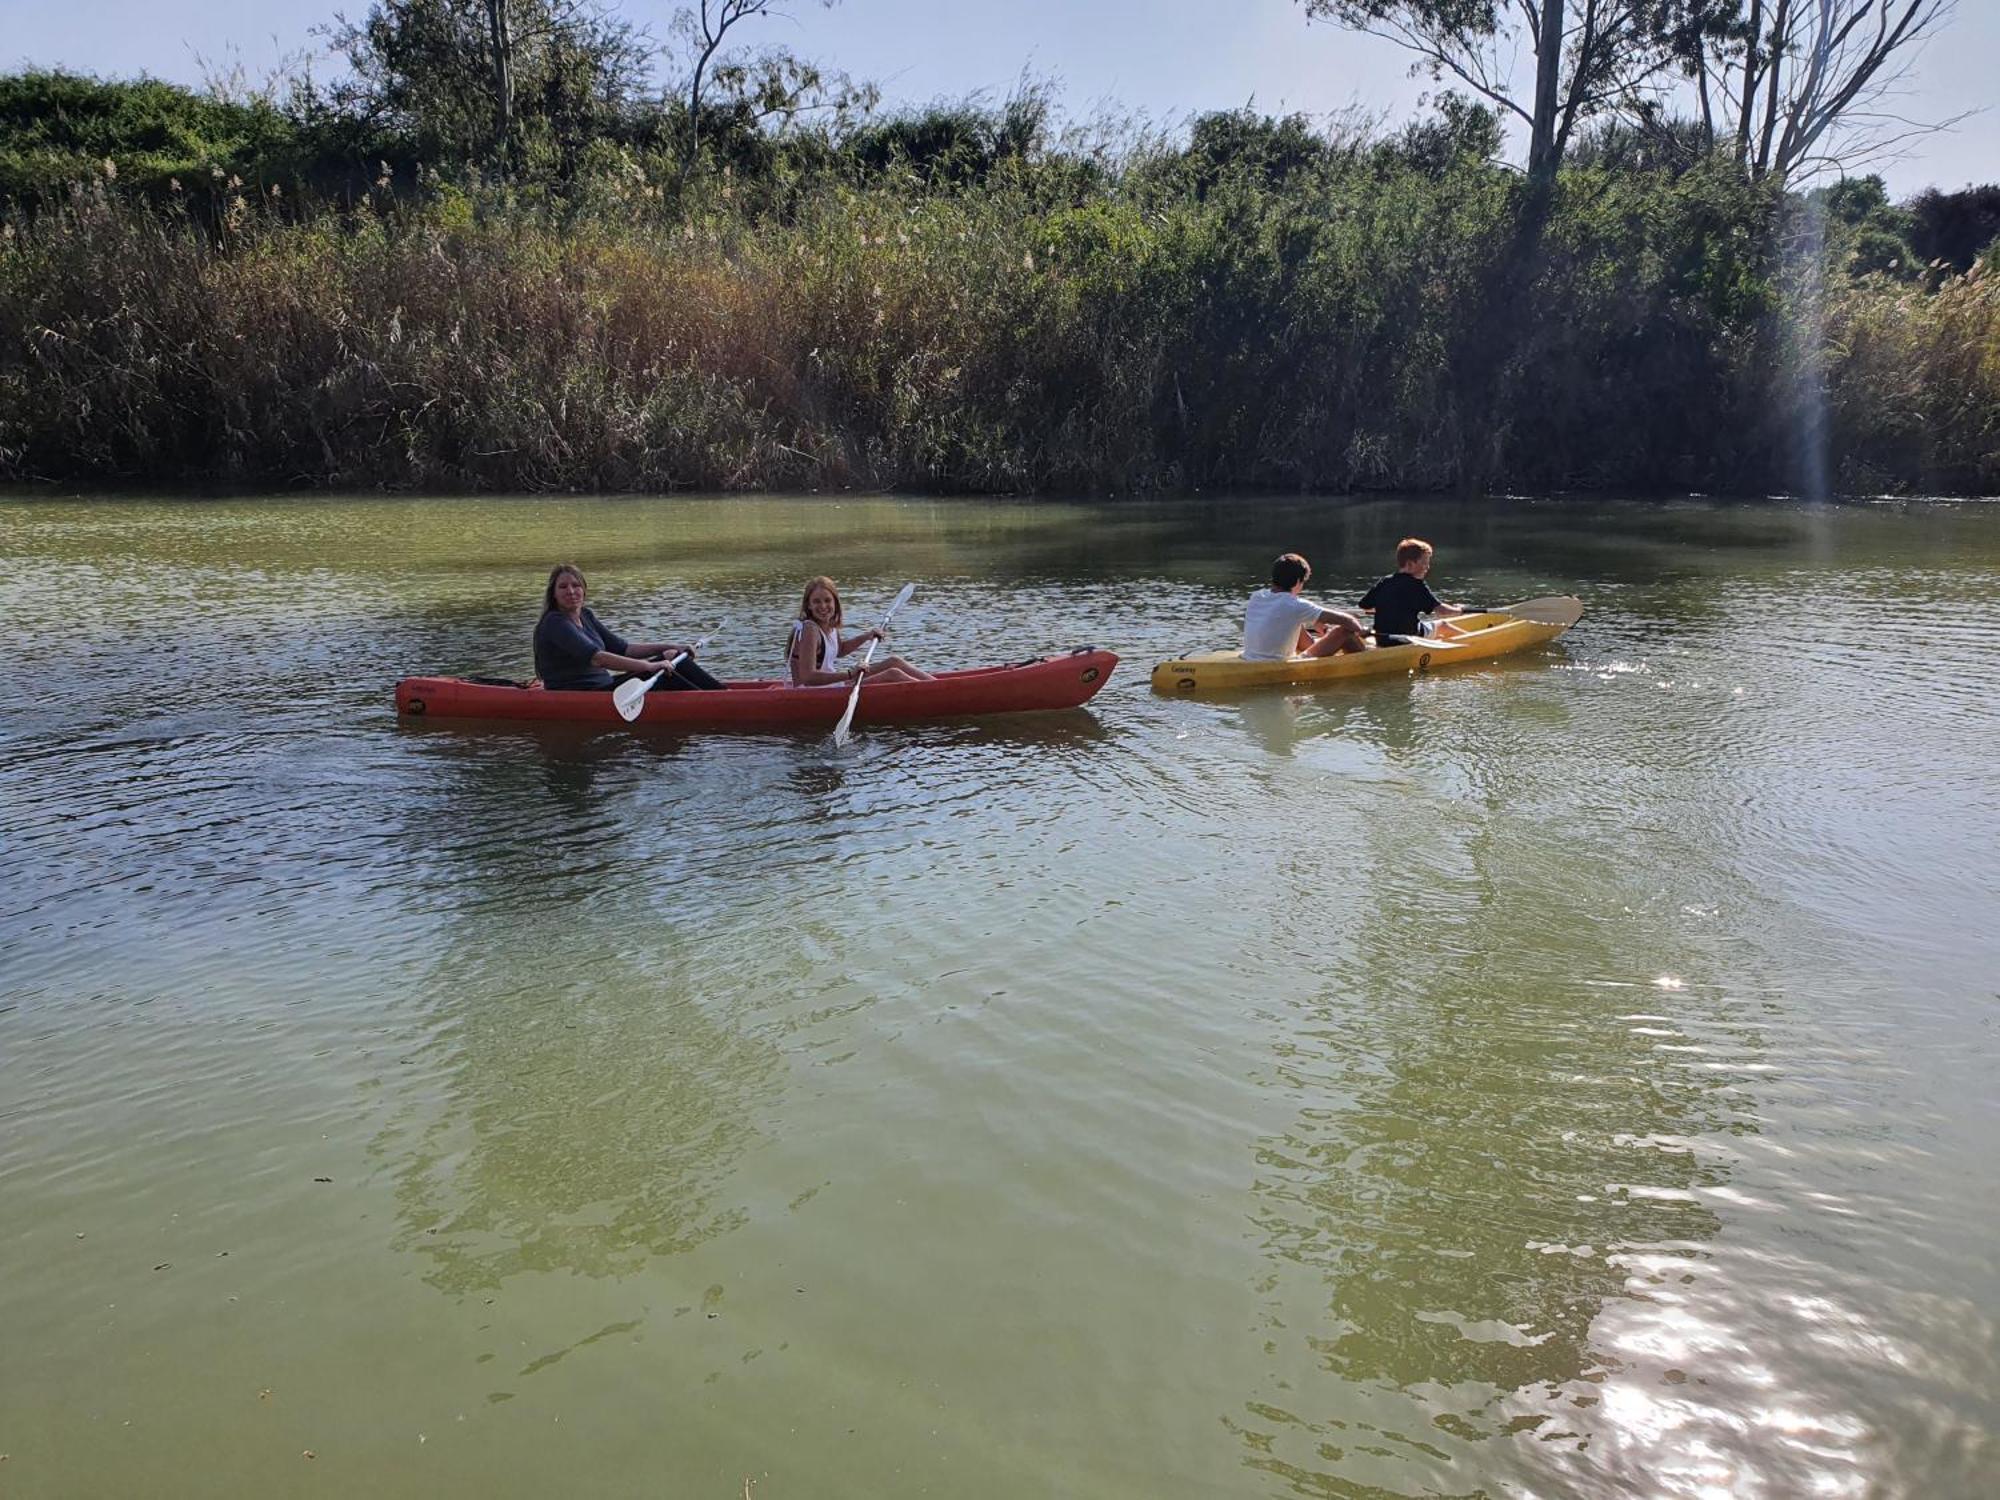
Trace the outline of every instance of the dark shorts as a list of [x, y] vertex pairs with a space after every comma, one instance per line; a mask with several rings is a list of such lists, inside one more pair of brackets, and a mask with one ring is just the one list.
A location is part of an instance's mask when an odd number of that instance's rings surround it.
[[[720, 690], [726, 686], [693, 661], [684, 661], [672, 671], [664, 671], [650, 691]], [[654, 675], [650, 671], [644, 674], [623, 674], [605, 687], [613, 688], [627, 681], [638, 680]], [[664, 669], [666, 663], [662, 660], [658, 665]]]

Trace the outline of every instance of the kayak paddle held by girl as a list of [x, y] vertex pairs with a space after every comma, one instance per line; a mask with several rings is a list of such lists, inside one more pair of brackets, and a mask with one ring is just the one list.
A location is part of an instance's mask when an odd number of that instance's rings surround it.
[[872, 683], [931, 681], [933, 676], [896, 655], [862, 665], [841, 666], [839, 659], [870, 642], [886, 639], [880, 628], [871, 628], [850, 637], [842, 637], [843, 608], [834, 580], [822, 575], [807, 582], [798, 615], [791, 626], [786, 653], [789, 681], [795, 686], [815, 686], [850, 683], [858, 676]]

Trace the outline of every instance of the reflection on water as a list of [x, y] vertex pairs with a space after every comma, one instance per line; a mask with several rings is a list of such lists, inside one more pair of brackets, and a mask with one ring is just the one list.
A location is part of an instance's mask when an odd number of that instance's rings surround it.
[[1323, 693], [1246, 694], [1229, 701], [1241, 726], [1272, 756], [1295, 757], [1304, 747], [1321, 748], [1314, 742], [1347, 741], [1384, 752], [1391, 763], [1405, 763], [1417, 742], [1418, 711], [1416, 705], [1419, 682], [1412, 676], [1400, 676], [1377, 682], [1355, 684], [1352, 690], [1336, 695]]
[[[1541, 900], [1514, 860], [1469, 903], [1448, 890], [1360, 900], [1351, 914], [1353, 992], [1303, 995], [1273, 1064], [1285, 1093], [1304, 1102], [1291, 1128], [1257, 1144], [1255, 1190], [1270, 1273], [1262, 1279], [1268, 1339], [1298, 1345], [1297, 1357], [1339, 1377], [1356, 1398], [1330, 1410], [1289, 1410], [1279, 1391], [1261, 1397], [1236, 1419], [1256, 1466], [1282, 1472], [1314, 1492], [1394, 1483], [1414, 1465], [1442, 1488], [1458, 1460], [1439, 1435], [1471, 1441], [1585, 1436], [1616, 1359], [1593, 1338], [1593, 1322], [1625, 1286], [1619, 1256], [1634, 1246], [1656, 1247], [1661, 1261], [1696, 1261], [1722, 1227], [1705, 1193], [1726, 1182], [1725, 1162], [1698, 1144], [1735, 1125], [1718, 1080], [1660, 1065], [1659, 1031], [1626, 1012], [1630, 992], [1549, 979], [1559, 969], [1633, 961], [1590, 923], [1555, 930], [1514, 909]], [[1523, 937], [1499, 950], [1481, 939], [1490, 923]]]
[[467, 1001], [462, 1015], [441, 1016], [434, 1069], [446, 1080], [430, 1108], [400, 1113], [370, 1144], [394, 1177], [401, 1229], [394, 1244], [431, 1262], [425, 1280], [452, 1293], [489, 1289], [522, 1270], [612, 1276], [638, 1271], [650, 1257], [683, 1251], [741, 1222], [742, 1210], [719, 1200], [737, 1158], [756, 1137], [751, 1113], [773, 1087], [775, 1052], [709, 1019], [698, 1000], [676, 1000], [670, 984], [605, 962], [564, 963], [562, 953], [500, 951], [442, 962], [426, 989]]
[[[1994, 983], [2000, 781], [1991, 756], [2000, 638], [1956, 630], [1949, 660], [1910, 648], [1905, 622], [1991, 612], [2000, 597], [2000, 508], [1427, 501], [1020, 505], [870, 499], [0, 503], [7, 607], [28, 629], [0, 691], [0, 831], [14, 874], [0, 909], [0, 1440], [9, 1495], [128, 1494], [197, 1471], [214, 1493], [288, 1494], [303, 1465], [343, 1494], [794, 1494], [1975, 1496], [2000, 1467]], [[1125, 662], [1087, 710], [820, 736], [396, 723], [389, 687], [406, 670], [524, 674], [540, 582], [556, 556], [582, 562], [605, 620], [668, 633], [729, 619], [712, 664], [728, 676], [768, 675], [804, 576], [834, 572], [859, 616], [916, 578], [897, 648], [943, 668], [1100, 642]], [[1199, 703], [1149, 693], [1153, 661], [1228, 641], [1270, 555], [1297, 547], [1330, 601], [1359, 594], [1411, 531], [1439, 541], [1443, 592], [1478, 603], [1574, 590], [1591, 612], [1555, 649], [1473, 669]]]

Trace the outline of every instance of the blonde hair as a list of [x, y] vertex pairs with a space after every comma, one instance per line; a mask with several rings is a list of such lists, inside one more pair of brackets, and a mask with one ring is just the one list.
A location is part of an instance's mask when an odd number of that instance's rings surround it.
[[[810, 601], [814, 591], [824, 588], [833, 598], [834, 607], [832, 627], [838, 629], [844, 621], [843, 606], [837, 587], [829, 576], [817, 575], [806, 582], [796, 620], [800, 622], [811, 623], [818, 627], [810, 612]], [[786, 655], [788, 659], [798, 650], [801, 636], [796, 624], [786, 642]]]
[[819, 575], [809, 580], [805, 586], [797, 618], [806, 621], [812, 621], [810, 610], [810, 598], [817, 589], [823, 588], [833, 597], [834, 605], [833, 626], [838, 627], [844, 623], [843, 605], [836, 585], [829, 576]]

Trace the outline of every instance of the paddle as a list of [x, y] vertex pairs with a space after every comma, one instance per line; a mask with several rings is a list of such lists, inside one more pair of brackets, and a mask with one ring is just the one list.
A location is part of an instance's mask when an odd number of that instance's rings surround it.
[[[832, 734], [832, 743], [835, 749], [844, 746], [850, 736], [850, 731], [867, 665], [872, 658], [877, 641], [871, 640], [865, 650], [861, 663], [862, 671], [857, 673], [845, 709]], [[898, 593], [876, 628], [884, 631], [892, 615], [913, 595], [915, 584], [910, 581]]]
[[1584, 613], [1581, 601], [1572, 596], [1546, 596], [1497, 607], [1490, 612], [1505, 614], [1532, 623], [1565, 627], [1575, 624]]
[[[1466, 607], [1464, 614], [1501, 614], [1523, 622], [1549, 626], [1566, 627], [1575, 623], [1583, 613], [1581, 602], [1572, 596], [1546, 596], [1507, 605], [1482, 608]], [[1453, 649], [1463, 644], [1460, 640], [1438, 636], [1411, 637], [1408, 643]], [[1462, 617], [1449, 617], [1454, 622]]]
[[661, 676], [676, 669], [696, 651], [706, 646], [721, 627], [716, 632], [700, 637], [688, 651], [680, 653], [658, 671], [643, 680], [634, 677], [618, 685], [613, 691], [613, 702], [618, 713], [627, 722], [635, 721], [642, 712], [646, 695]]

